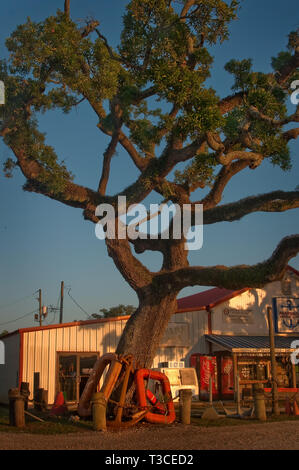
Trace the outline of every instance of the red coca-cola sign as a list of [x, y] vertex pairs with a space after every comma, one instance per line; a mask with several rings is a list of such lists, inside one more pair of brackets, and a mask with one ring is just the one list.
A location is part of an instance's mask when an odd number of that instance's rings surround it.
[[201, 356], [200, 359], [200, 394], [202, 398], [207, 398], [209, 395], [209, 390], [210, 376], [212, 379], [212, 389], [213, 395], [217, 393], [216, 378], [216, 357], [212, 356]]

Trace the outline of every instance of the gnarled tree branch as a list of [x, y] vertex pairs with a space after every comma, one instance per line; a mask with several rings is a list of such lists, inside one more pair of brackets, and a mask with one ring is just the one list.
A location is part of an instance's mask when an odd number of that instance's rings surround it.
[[169, 283], [175, 289], [182, 289], [188, 286], [204, 285], [207, 286], [216, 286], [229, 289], [237, 289], [247, 287], [257, 288], [262, 287], [268, 283], [282, 279], [287, 265], [290, 259], [297, 255], [299, 251], [299, 236], [298, 234], [286, 237], [280, 242], [270, 258], [265, 261], [252, 266], [248, 265], [239, 265], [231, 267], [224, 266], [202, 267], [201, 266], [182, 268], [171, 273], [158, 275], [155, 282], [164, 283]]
[[224, 221], [231, 222], [240, 219], [249, 214], [256, 212], [282, 212], [299, 207], [299, 191], [292, 191], [288, 192], [280, 191], [274, 191], [274, 192], [245, 198], [235, 202], [215, 207], [204, 211], [204, 224], [211, 224]]
[[64, 5], [64, 11], [67, 17], [69, 18], [70, 16], [70, 0], [65, 0]]

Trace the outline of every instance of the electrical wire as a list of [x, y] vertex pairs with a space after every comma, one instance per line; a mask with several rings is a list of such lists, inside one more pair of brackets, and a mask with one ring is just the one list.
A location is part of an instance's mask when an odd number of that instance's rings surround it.
[[54, 324], [56, 319], [57, 311], [54, 311], [54, 315], [53, 316], [52, 321], [47, 323], [47, 326], [52, 325]]
[[0, 326], [6, 325], [12, 323], [13, 323], [24, 318], [37, 312], [37, 309], [36, 309], [32, 311], [27, 313], [20, 317], [13, 320], [7, 321], [9, 322], [0, 323]]
[[55, 323], [57, 313], [59, 309], [58, 307], [61, 295], [60, 290], [58, 296], [56, 307], [53, 307], [51, 304], [48, 309], [49, 310], [53, 313], [54, 313], [52, 320], [49, 322], [48, 322], [46, 326], [51, 325]]
[[23, 301], [24, 300], [28, 299], [34, 296], [38, 291], [34, 292], [34, 293], [17, 300], [2, 306], [0, 306], [0, 310], [1, 310], [5, 308], [9, 307]]
[[72, 295], [70, 294], [71, 288], [68, 288], [67, 292], [69, 296], [71, 299], [80, 310], [89, 318], [90, 318], [90, 314], [88, 314], [84, 308], [80, 306], [78, 302], [74, 299]]

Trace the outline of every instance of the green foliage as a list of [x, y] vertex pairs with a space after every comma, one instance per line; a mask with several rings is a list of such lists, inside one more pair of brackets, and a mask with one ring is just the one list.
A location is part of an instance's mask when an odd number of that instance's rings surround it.
[[193, 28], [196, 34], [203, 35], [210, 44], [214, 44], [218, 41], [222, 42], [227, 39], [228, 39], [229, 35], [228, 25], [232, 20], [236, 19], [237, 12], [240, 2], [236, 0], [232, 0], [229, 4], [225, 1], [213, 0], [199, 0], [195, 3], [197, 6], [192, 15], [192, 12], [189, 20], [190, 24], [190, 27]]
[[278, 165], [282, 170], [286, 171], [291, 169], [291, 165], [290, 154], [289, 148], [284, 138], [279, 135], [277, 136], [273, 136], [269, 135], [264, 137], [263, 142], [262, 148], [262, 152], [265, 156], [269, 156], [271, 161], [274, 165]]
[[[216, 106], [217, 98], [214, 91], [204, 88], [204, 82], [210, 74], [212, 58], [207, 49], [201, 45], [203, 36], [209, 44], [227, 39], [227, 23], [235, 17], [238, 2], [233, 1], [229, 6], [224, 2], [217, 0], [195, 2], [194, 8], [184, 21], [180, 21], [178, 11], [169, 7], [169, 2], [165, 0], [160, 1], [150, 0], [143, 2], [133, 0], [127, 7], [127, 11], [124, 17], [124, 28], [119, 49], [120, 55], [125, 58], [128, 68], [134, 72], [138, 71], [138, 77], [136, 83], [141, 86], [150, 83], [155, 86], [156, 93], [161, 99], [174, 104], [181, 108], [182, 112], [176, 126], [176, 132], [191, 138], [208, 129], [215, 129], [220, 125], [221, 117]], [[196, 65], [192, 68], [188, 67], [185, 59], [190, 38], [193, 42], [192, 59]], [[146, 137], [149, 131], [149, 125], [142, 122], [137, 125], [138, 131], [142, 128]], [[168, 125], [167, 120], [162, 117], [158, 127], [164, 127]], [[140, 131], [136, 137], [136, 130], [133, 136], [135, 142], [140, 143]], [[150, 135], [154, 142], [156, 135], [154, 130], [150, 128]], [[143, 141], [141, 147], [145, 147]]]
[[192, 161], [191, 164], [187, 165], [184, 171], [175, 171], [175, 179], [177, 183], [185, 185], [187, 184], [191, 186], [195, 185], [200, 187], [211, 186], [215, 179], [214, 171], [217, 165], [217, 162], [214, 154], [204, 153], [197, 154]]
[[[113, 112], [113, 103], [117, 102], [121, 109], [121, 121], [129, 131], [131, 141], [144, 157], [152, 157], [155, 145], [160, 145], [165, 137], [166, 144], [177, 137], [188, 143], [210, 130], [228, 139], [233, 149], [246, 150], [240, 139], [245, 125], [250, 121], [249, 131], [252, 139], [264, 156], [285, 169], [290, 167], [289, 151], [282, 135], [282, 128], [249, 113], [251, 106], [270, 119], [281, 120], [286, 116], [286, 92], [278, 86], [274, 75], [253, 72], [251, 59], [231, 60], [224, 68], [234, 76], [233, 91], [245, 93], [243, 103], [223, 117], [218, 106], [219, 100], [215, 91], [206, 85], [213, 61], [208, 47], [228, 39], [230, 22], [236, 18], [240, 1], [196, 0], [184, 18], [179, 17], [186, 1], [152, 0], [130, 0], [127, 5], [118, 50], [109, 47], [99, 31], [85, 36], [74, 22], [60, 11], [41, 22], [34, 22], [29, 18], [13, 32], [6, 42], [10, 55], [9, 62], [0, 61], [0, 80], [5, 81], [7, 101], [3, 109], [6, 131], [3, 141], [17, 152], [23, 152], [28, 159], [39, 163], [39, 171], [34, 181], [47, 193], [59, 195], [73, 178], [64, 163], [59, 160], [53, 148], [46, 143], [45, 135], [38, 130], [38, 113], [54, 109], [67, 113], [82, 100], [86, 98], [97, 113], [104, 129], [109, 133], [113, 133], [116, 121]], [[187, 185], [212, 185], [216, 161], [215, 154], [203, 153], [195, 156], [184, 170], [176, 173], [176, 182]], [[290, 59], [293, 50], [298, 44], [298, 31], [289, 33], [288, 52], [281, 52], [271, 61], [275, 71], [281, 70]], [[164, 154], [140, 180], [145, 188], [151, 188], [154, 179], [160, 175]], [[16, 164], [10, 157], [4, 164], [4, 172], [9, 178]], [[142, 93], [151, 87], [156, 100], [141, 99]], [[161, 190], [166, 198], [173, 196], [170, 185], [166, 181]], [[177, 116], [170, 116], [168, 110], [177, 108]]]
[[11, 158], [7, 158], [3, 165], [4, 174], [6, 178], [11, 178], [13, 175], [13, 171], [16, 167], [16, 165], [15, 161]]
[[246, 106], [239, 106], [234, 109], [226, 116], [225, 121], [223, 127], [223, 131], [226, 137], [233, 141], [237, 140], [240, 134], [241, 130], [244, 125], [246, 121]]
[[121, 304], [117, 306], [109, 308], [110, 309], [103, 308], [99, 310], [100, 314], [92, 314], [92, 317], [96, 319], [106, 318], [122, 316], [131, 315], [135, 312], [136, 309], [137, 308], [131, 305], [125, 305]]
[[[281, 125], [274, 125], [271, 121], [271, 119], [278, 121], [283, 120], [287, 115], [286, 99], [288, 95], [282, 88], [278, 86], [273, 76], [269, 74], [257, 73], [252, 71], [252, 63], [250, 59], [240, 61], [232, 60], [224, 67], [228, 72], [234, 75], [235, 81], [232, 87], [235, 92], [244, 92], [244, 97], [243, 104], [232, 111], [225, 117], [225, 124], [223, 128], [224, 135], [232, 141], [237, 141], [240, 134], [246, 124], [250, 123], [249, 129], [250, 135], [255, 142], [259, 142], [259, 146], [253, 144], [253, 150], [259, 151], [275, 165], [279, 165], [283, 170], [287, 170], [291, 168], [290, 154], [286, 140], [283, 137], [283, 130]], [[276, 58], [272, 58], [272, 65], [275, 70], [279, 70], [289, 61], [291, 56], [289, 52], [281, 52]], [[249, 115], [249, 110], [252, 106], [260, 113], [270, 119], [267, 120], [256, 116]], [[245, 150], [244, 145], [241, 149]]]
[[292, 31], [289, 33], [288, 40], [288, 49], [291, 51], [295, 50], [298, 46], [299, 44], [299, 27], [296, 31]]
[[[43, 96], [40, 105], [47, 108], [58, 106], [64, 107], [64, 99], [68, 100], [70, 92], [82, 95], [94, 100], [98, 100], [112, 98], [117, 89], [118, 81], [119, 64], [111, 59], [102, 39], [98, 38], [93, 44], [88, 38], [83, 38], [75, 23], [70, 20], [66, 20], [65, 15], [58, 10], [57, 16], [53, 16], [40, 23], [32, 22], [29, 17], [24, 25], [18, 26], [16, 30], [6, 42], [7, 47], [11, 54], [11, 73], [34, 78], [39, 83], [50, 84], [54, 81], [60, 85], [59, 91], [50, 89], [49, 95]], [[89, 71], [84, 70], [83, 64], [87, 62], [89, 67]]]
[[278, 71], [279, 70], [289, 62], [292, 56], [291, 52], [285, 51], [281, 51], [278, 55], [277, 57], [273, 57], [272, 60], [271, 64], [274, 70]]

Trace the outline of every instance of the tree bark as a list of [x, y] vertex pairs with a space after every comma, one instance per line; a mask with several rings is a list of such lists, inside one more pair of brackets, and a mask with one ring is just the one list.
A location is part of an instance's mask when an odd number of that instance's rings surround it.
[[64, 7], [65, 13], [68, 18], [70, 17], [70, 0], [65, 0]]
[[171, 316], [175, 313], [177, 305], [176, 300], [177, 292], [158, 294], [153, 285], [148, 292], [140, 298], [140, 303], [138, 308], [128, 321], [120, 339], [116, 353], [119, 354], [133, 354], [136, 366], [148, 368], [152, 366], [152, 363], [160, 343], [163, 337]]

